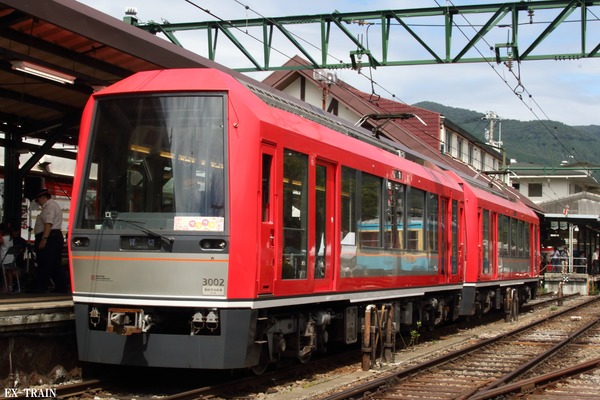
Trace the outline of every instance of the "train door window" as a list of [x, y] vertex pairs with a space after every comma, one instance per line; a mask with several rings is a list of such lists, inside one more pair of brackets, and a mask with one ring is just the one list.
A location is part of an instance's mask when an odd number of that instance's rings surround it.
[[262, 207], [261, 206], [262, 214], [262, 222], [271, 222], [272, 219], [271, 214], [271, 208], [272, 206], [270, 202], [271, 196], [271, 185], [272, 163], [273, 157], [271, 154], [267, 154], [263, 153], [262, 158], [262, 197], [261, 201]]
[[408, 222], [407, 231], [407, 246], [409, 250], [418, 251], [424, 251], [424, 234], [425, 198], [425, 192], [419, 189], [409, 187], [407, 199], [407, 218]]
[[317, 164], [316, 169], [316, 181], [315, 192], [316, 200], [315, 205], [316, 209], [315, 216], [315, 245], [316, 253], [314, 269], [314, 275], [315, 279], [325, 278], [326, 269], [326, 247], [327, 222], [327, 166]]
[[490, 214], [488, 210], [483, 209], [481, 212], [482, 220], [482, 235], [481, 233], [482, 241], [482, 274], [490, 274], [490, 244], [491, 243], [490, 236], [491, 232], [490, 225]]
[[387, 220], [384, 229], [385, 244], [387, 248], [399, 249], [403, 249], [404, 247], [405, 205], [405, 186], [398, 183], [388, 182], [387, 201], [387, 205], [386, 216]]
[[351, 276], [356, 266], [357, 258], [357, 245], [356, 241], [357, 225], [356, 221], [357, 203], [356, 199], [357, 189], [357, 170], [346, 167], [342, 167], [341, 214], [341, 229], [342, 229], [340, 250], [341, 272], [342, 276]]
[[361, 190], [360, 221], [361, 229], [359, 233], [360, 243], [360, 247], [382, 247], [380, 219], [381, 221], [381, 209], [382, 179], [373, 175], [362, 173]]
[[426, 196], [427, 223], [425, 227], [427, 240], [426, 244], [426, 248], [428, 252], [433, 253], [437, 253], [439, 250], [438, 245], [439, 247], [439, 205], [438, 196], [432, 193], [427, 193]]
[[284, 150], [283, 203], [283, 231], [282, 252], [283, 256], [282, 273], [282, 279], [307, 279], [307, 243], [308, 211], [308, 157], [304, 154], [289, 150]]
[[454, 275], [458, 273], [458, 256], [459, 228], [458, 203], [455, 199], [452, 202], [452, 213], [451, 217], [452, 221], [452, 254], [451, 258], [452, 266], [452, 274]]
[[276, 259], [275, 252], [276, 235], [275, 224], [275, 187], [277, 184], [274, 178], [276, 147], [266, 143], [261, 143], [261, 164], [260, 188], [261, 210], [260, 241], [258, 245], [259, 265], [259, 273], [258, 290], [259, 294], [271, 294], [273, 290], [273, 282], [275, 278]]
[[447, 216], [448, 204], [449, 200], [444, 198], [443, 198], [441, 202], [441, 224], [442, 222], [441, 229], [441, 255], [440, 259], [441, 271], [440, 271], [442, 275], [446, 273], [447, 270], [446, 265], [447, 255], [447, 251], [448, 247], [447, 246], [448, 238], [445, 227], [447, 226]]

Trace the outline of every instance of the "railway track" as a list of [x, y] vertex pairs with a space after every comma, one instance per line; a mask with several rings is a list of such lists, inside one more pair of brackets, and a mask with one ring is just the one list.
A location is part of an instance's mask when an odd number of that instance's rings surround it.
[[511, 384], [507, 384], [498, 388], [487, 391], [477, 396], [472, 396], [469, 400], [479, 399], [514, 398], [529, 400], [547, 400], [552, 398], [561, 399], [600, 399], [599, 389], [600, 385], [600, 358], [595, 358], [588, 361], [581, 363], [546, 374], [519, 381]]
[[[403, 370], [394, 372], [368, 382], [326, 397], [327, 400], [368, 398], [373, 399], [405, 398], [434, 399], [475, 399], [494, 398], [493, 392], [522, 376], [548, 360], [552, 356], [579, 338], [585, 343], [586, 338], [594, 343], [599, 338], [598, 325], [600, 314], [599, 299], [595, 298], [589, 301], [563, 311], [554, 313], [545, 318], [509, 332], [474, 344], [464, 348]], [[577, 356], [573, 356], [571, 365], [564, 368], [571, 368], [576, 362]], [[564, 355], [559, 358], [563, 364], [569, 364]], [[592, 347], [597, 350], [597, 343]]]
[[[338, 366], [355, 365], [359, 357], [357, 352], [349, 352], [304, 365], [286, 366], [270, 371], [259, 377], [252, 376], [218, 380], [214, 378], [196, 379], [197, 386], [191, 384], [184, 378], [177, 379], [168, 390], [145, 388], [141, 390], [132, 389], [133, 385], [123, 382], [116, 386], [107, 381], [89, 380], [71, 385], [62, 385], [56, 388], [56, 398], [65, 399], [86, 399], [93, 398], [100, 399], [111, 398], [126, 399], [133, 398], [137, 400], [154, 398], [157, 394], [161, 400], [175, 400], [219, 398], [238, 398], [249, 399], [260, 398], [261, 394], [270, 393], [275, 396], [282, 387], [291, 387], [298, 382], [309, 382], [317, 376], [325, 376], [328, 371], [335, 370]], [[541, 299], [530, 305], [530, 311], [539, 307], [547, 306], [557, 301], [554, 297], [546, 296], [545, 300]], [[144, 379], [145, 383], [167, 379], [163, 375], [160, 379]], [[16, 398], [27, 398], [26, 394], [22, 394]], [[180, 392], [173, 391], [175, 387], [180, 388]], [[485, 321], [470, 321], [479, 324]], [[131, 378], [126, 379], [131, 384]], [[524, 308], [523, 313], [528, 309]]]

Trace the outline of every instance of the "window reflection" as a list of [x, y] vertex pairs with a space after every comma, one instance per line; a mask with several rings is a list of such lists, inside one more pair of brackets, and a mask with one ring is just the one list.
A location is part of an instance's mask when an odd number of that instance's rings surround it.
[[283, 248], [282, 279], [307, 279], [307, 249], [308, 203], [307, 188], [308, 160], [307, 155], [285, 149], [284, 154], [284, 179], [283, 186], [284, 190], [283, 207]]
[[80, 215], [78, 226], [83, 228], [120, 229], [119, 220], [127, 219], [142, 222], [146, 228], [185, 230], [195, 229], [219, 231], [224, 229], [225, 204], [224, 133], [224, 105], [223, 96], [187, 96], [183, 95], [115, 98], [100, 100], [97, 106], [94, 128], [92, 133], [91, 156], [92, 164], [87, 167], [86, 205]]

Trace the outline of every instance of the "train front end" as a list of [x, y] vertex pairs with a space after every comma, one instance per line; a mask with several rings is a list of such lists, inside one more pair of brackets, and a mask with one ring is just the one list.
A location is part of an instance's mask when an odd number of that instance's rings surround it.
[[90, 99], [83, 117], [69, 237], [69, 246], [79, 354], [81, 360], [94, 363], [183, 368], [238, 368], [254, 364], [252, 326], [256, 317], [251, 309], [230, 309], [226, 308], [230, 251], [227, 175], [227, 92], [215, 90], [202, 91], [161, 89], [160, 82], [181, 82], [182, 86], [187, 84], [185, 76], [165, 71], [141, 74], [112, 87]]

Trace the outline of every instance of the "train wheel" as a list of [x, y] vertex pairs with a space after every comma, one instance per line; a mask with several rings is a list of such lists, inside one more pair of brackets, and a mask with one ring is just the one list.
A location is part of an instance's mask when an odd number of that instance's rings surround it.
[[257, 365], [249, 368], [251, 369], [251, 370], [254, 375], [259, 376], [263, 374], [268, 368], [269, 364], [267, 363], [262, 363]]
[[267, 370], [269, 366], [269, 347], [267, 341], [261, 345], [261, 353], [259, 358], [259, 362], [257, 365], [250, 367], [250, 369], [254, 375], [258, 376], [263, 374]]
[[310, 361], [312, 354], [312, 352], [310, 352], [308, 353], [303, 355], [299, 353], [298, 354], [298, 359], [300, 362], [300, 363], [304, 364]]

